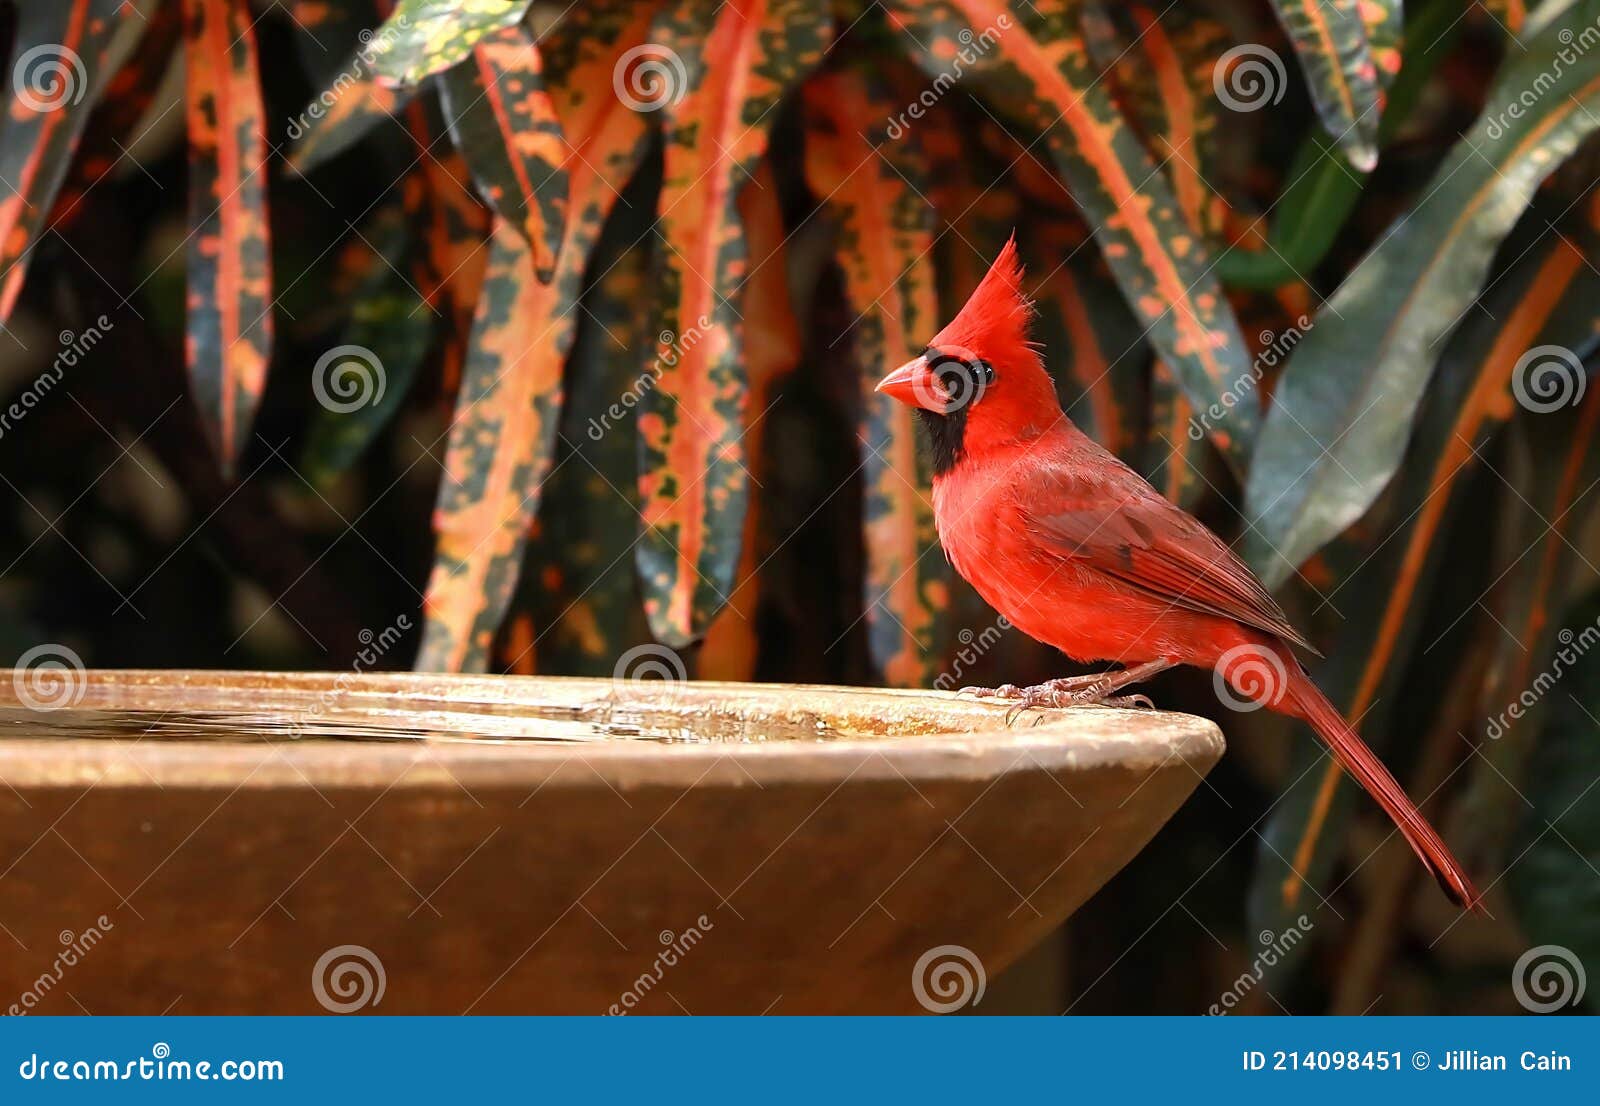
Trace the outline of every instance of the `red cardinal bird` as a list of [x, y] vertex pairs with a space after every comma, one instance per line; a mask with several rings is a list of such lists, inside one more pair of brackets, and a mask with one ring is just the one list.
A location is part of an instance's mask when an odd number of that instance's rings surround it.
[[1381, 762], [1304, 672], [1292, 647], [1311, 648], [1248, 568], [1213, 533], [1070, 423], [1059, 405], [1053, 384], [1028, 336], [1033, 307], [1020, 290], [1022, 272], [1010, 241], [964, 307], [917, 358], [886, 376], [876, 390], [916, 408], [932, 442], [934, 512], [942, 545], [953, 566], [1009, 623], [1081, 662], [1120, 661], [1122, 671], [983, 692], [1034, 706], [1107, 701], [1112, 692], [1178, 664], [1208, 667], [1245, 699], [1308, 722], [1339, 762], [1380, 804], [1454, 903], [1478, 909], [1480, 896], [1445, 844]]

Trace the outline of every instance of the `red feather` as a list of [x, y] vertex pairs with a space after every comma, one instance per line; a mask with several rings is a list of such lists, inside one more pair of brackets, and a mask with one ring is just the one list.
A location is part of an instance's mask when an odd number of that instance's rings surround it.
[[1480, 895], [1446, 846], [1380, 761], [1306, 675], [1292, 649], [1310, 645], [1247, 567], [1214, 534], [1072, 425], [1061, 410], [1050, 376], [1029, 337], [1031, 315], [1013, 240], [1004, 248], [961, 312], [930, 342], [928, 353], [886, 377], [879, 390], [921, 409], [935, 444], [934, 508], [941, 541], [953, 565], [1011, 624], [1080, 661], [1116, 661], [1128, 666], [1161, 661], [1213, 668], [1240, 694], [1309, 723], [1341, 765], [1377, 800], [1454, 902], [1479, 909]]

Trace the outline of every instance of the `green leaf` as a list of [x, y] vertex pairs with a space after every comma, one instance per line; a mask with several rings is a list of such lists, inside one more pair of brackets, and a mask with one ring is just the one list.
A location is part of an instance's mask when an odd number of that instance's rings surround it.
[[[1561, 650], [1564, 666], [1549, 693], [1549, 717], [1541, 730], [1526, 780], [1523, 822], [1511, 852], [1516, 858], [1506, 877], [1514, 909], [1528, 940], [1535, 946], [1557, 946], [1542, 953], [1548, 969], [1563, 959], [1569, 972], [1581, 964], [1589, 982], [1587, 1006], [1596, 1008], [1594, 981], [1600, 978], [1600, 815], [1600, 790], [1593, 783], [1600, 775], [1600, 649], [1593, 648], [1600, 630], [1600, 598], [1593, 597], [1569, 610], [1562, 622], [1574, 635], [1574, 642]], [[1535, 1000], [1549, 1001], [1553, 1010], [1568, 1006], [1577, 989], [1568, 986], [1564, 995], [1529, 987], [1531, 963], [1517, 977]]]
[[[1327, 657], [1310, 670], [1320, 687], [1381, 753], [1416, 635], [1453, 548], [1452, 522], [1466, 507], [1465, 485], [1481, 451], [1517, 409], [1512, 392], [1521, 353], [1543, 344], [1574, 344], [1586, 336], [1600, 278], [1583, 261], [1583, 250], [1594, 247], [1577, 229], [1563, 235], [1548, 235], [1499, 278], [1484, 304], [1448, 343], [1437, 384], [1425, 399], [1400, 479], [1372, 515], [1327, 548], [1316, 563], [1318, 590], [1341, 614], [1340, 630]], [[1347, 842], [1344, 827], [1357, 800], [1356, 791], [1319, 746], [1305, 740], [1291, 767], [1292, 786], [1276, 805], [1265, 829], [1249, 905], [1251, 928], [1280, 932], [1332, 889], [1328, 879]], [[1291, 971], [1299, 953], [1286, 959], [1279, 971]]]
[[1274, 0], [1273, 6], [1292, 43], [1308, 81], [1314, 103], [1325, 128], [1356, 169], [1369, 172], [1377, 163], [1381, 89], [1369, 42], [1367, 23], [1362, 11], [1368, 0]]
[[1247, 557], [1268, 586], [1275, 586], [1371, 505], [1396, 471], [1438, 349], [1481, 287], [1494, 251], [1526, 206], [1539, 183], [1600, 123], [1600, 68], [1556, 64], [1566, 35], [1596, 22], [1600, 3], [1584, 0], [1531, 44], [1528, 52], [1510, 58], [1478, 120], [1445, 159], [1414, 210], [1404, 215], [1340, 286], [1294, 354], [1274, 397], [1247, 483], [1246, 511], [1252, 525], [1244, 540]]
[[533, 0], [399, 0], [392, 15], [377, 29], [369, 46], [378, 77], [394, 85], [415, 85], [428, 76], [443, 71], [465, 60], [475, 45], [487, 36], [521, 21]]
[[[1478, 871], [1501, 870], [1511, 855], [1516, 823], [1526, 806], [1528, 760], [1553, 699], [1554, 679], [1565, 680], [1574, 660], [1573, 642], [1583, 626], [1561, 619], [1576, 583], [1597, 583], [1577, 543], [1600, 504], [1600, 496], [1593, 494], [1600, 477], [1600, 390], [1591, 386], [1580, 407], [1524, 412], [1513, 425], [1515, 445], [1505, 476], [1506, 522], [1495, 529], [1500, 552], [1492, 616], [1503, 631], [1494, 635], [1495, 652], [1484, 690], [1486, 740], [1469, 766], [1469, 781], [1451, 825], [1463, 860]], [[1564, 305], [1589, 317], [1594, 305], [1568, 297]], [[1576, 364], [1550, 362], [1557, 372]], [[1583, 321], [1570, 328], [1580, 333]]]

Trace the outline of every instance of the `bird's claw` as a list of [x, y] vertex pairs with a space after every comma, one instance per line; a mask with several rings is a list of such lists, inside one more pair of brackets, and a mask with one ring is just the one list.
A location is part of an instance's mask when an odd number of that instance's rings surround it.
[[1007, 714], [1008, 726], [1020, 714], [1031, 709], [1083, 706], [1103, 706], [1125, 709], [1155, 709], [1152, 701], [1144, 694], [1112, 695], [1119, 685], [1102, 676], [1062, 678], [1027, 687], [1004, 683], [994, 688], [962, 687], [957, 694], [970, 694], [981, 699], [1002, 699], [1014, 704]]
[[993, 688], [989, 688], [977, 686], [969, 686], [958, 689], [957, 694], [961, 695], [970, 694], [978, 698], [990, 698], [1013, 699], [1021, 697], [1027, 689], [1021, 688], [1012, 684], [1003, 684]]

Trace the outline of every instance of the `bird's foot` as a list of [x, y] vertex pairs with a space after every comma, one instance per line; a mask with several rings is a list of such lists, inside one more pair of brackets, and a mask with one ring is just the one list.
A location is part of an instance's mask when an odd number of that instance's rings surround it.
[[969, 686], [959, 689], [958, 694], [970, 694], [979, 698], [994, 698], [1006, 700], [1038, 700], [1042, 705], [1044, 696], [1081, 696], [1088, 694], [1091, 698], [1081, 701], [1093, 701], [1093, 696], [1102, 688], [1107, 688], [1107, 693], [1115, 687], [1108, 687], [1108, 677], [1119, 673], [1093, 674], [1055, 679], [1035, 685], [1024, 687], [1008, 683], [991, 688]]
[[1171, 666], [1170, 662], [1159, 660], [1109, 672], [1049, 680], [1037, 685], [1022, 687], [1005, 683], [995, 688], [964, 687], [957, 694], [971, 694], [979, 698], [1001, 699], [1016, 704], [1009, 718], [1029, 709], [1045, 707], [1059, 708], [1075, 706], [1100, 705], [1113, 707], [1155, 709], [1149, 698], [1141, 694], [1116, 695], [1122, 688], [1150, 677]]

